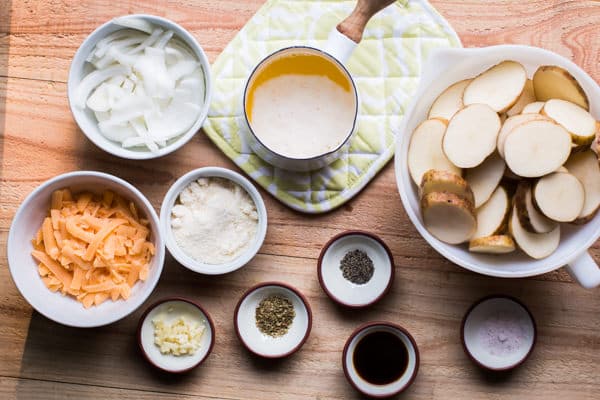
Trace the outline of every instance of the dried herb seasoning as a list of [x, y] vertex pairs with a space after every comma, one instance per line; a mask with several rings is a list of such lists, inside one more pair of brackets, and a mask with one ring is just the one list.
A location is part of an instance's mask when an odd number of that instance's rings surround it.
[[345, 254], [340, 263], [340, 268], [345, 279], [355, 284], [362, 285], [370, 281], [374, 273], [374, 267], [373, 262], [364, 250], [355, 249]]
[[295, 317], [295, 311], [292, 302], [288, 299], [282, 296], [276, 295], [265, 297], [257, 306], [255, 315], [256, 325], [261, 332], [272, 337], [279, 337], [285, 335], [288, 331]]

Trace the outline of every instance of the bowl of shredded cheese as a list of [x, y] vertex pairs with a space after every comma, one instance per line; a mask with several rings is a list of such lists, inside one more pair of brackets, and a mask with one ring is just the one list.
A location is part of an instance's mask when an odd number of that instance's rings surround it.
[[89, 171], [80, 171], [60, 175], [47, 181], [34, 190], [22, 203], [12, 221], [7, 243], [8, 262], [12, 277], [18, 289], [33, 308], [48, 318], [62, 324], [75, 327], [95, 327], [110, 324], [132, 313], [148, 298], [159, 280], [164, 262], [165, 248], [157, 214], [145, 196], [133, 186], [120, 178], [104, 173]]
[[126, 159], [148, 159], [160, 157], [175, 151], [189, 141], [200, 128], [208, 113], [212, 90], [208, 58], [194, 37], [180, 25], [161, 17], [142, 14], [117, 17], [100, 26], [85, 39], [72, 60], [67, 83], [69, 104], [75, 120], [82, 131], [95, 145], [112, 154]]
[[202, 363], [209, 355], [214, 345], [215, 339], [215, 332], [214, 325], [208, 313], [198, 304], [191, 300], [178, 297], [173, 297], [160, 300], [149, 307], [140, 318], [137, 334], [139, 347], [146, 360], [155, 367], [163, 371], [173, 373], [181, 373], [188, 372]]
[[161, 226], [168, 250], [178, 262], [190, 270], [207, 275], [216, 275], [228, 273], [243, 267], [257, 254], [265, 239], [267, 228], [267, 212], [262, 197], [254, 185], [241, 175], [228, 169], [216, 167], [205, 167], [191, 171], [180, 178], [171, 186], [163, 201], [160, 214]]

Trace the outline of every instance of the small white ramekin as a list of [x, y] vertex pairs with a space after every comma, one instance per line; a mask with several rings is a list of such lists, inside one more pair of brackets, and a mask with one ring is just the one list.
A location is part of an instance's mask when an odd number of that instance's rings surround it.
[[[264, 241], [267, 229], [267, 211], [263, 200], [259, 192], [251, 182], [240, 174], [228, 169], [217, 167], [204, 167], [189, 172], [178, 179], [170, 188], [163, 201], [160, 213], [160, 224], [167, 247], [172, 256], [181, 264], [192, 271], [209, 275], [218, 275], [228, 273], [236, 270], [247, 264], [258, 252]], [[241, 186], [249, 195], [255, 204], [258, 215], [258, 229], [252, 245], [238, 257], [226, 263], [220, 264], [210, 264], [197, 261], [180, 249], [176, 241], [171, 228], [171, 212], [179, 195], [186, 186], [200, 178], [208, 178], [210, 177], [218, 177], [227, 179]]]
[[164, 156], [177, 150], [189, 141], [201, 127], [207, 116], [212, 96], [212, 87], [210, 71], [210, 64], [204, 51], [192, 34], [176, 23], [161, 17], [143, 14], [136, 14], [117, 18], [137, 18], [149, 22], [154, 25], [173, 31], [174, 36], [186, 44], [196, 56], [201, 65], [205, 80], [205, 97], [199, 117], [190, 129], [167, 145], [156, 152], [140, 149], [125, 149], [119, 143], [109, 140], [100, 132], [95, 115], [88, 109], [82, 109], [74, 105], [74, 94], [83, 77], [93, 70], [91, 64], [87, 63], [86, 59], [99, 41], [111, 33], [126, 28], [113, 22], [116, 18], [105, 23], [92, 32], [83, 42], [77, 51], [71, 63], [67, 84], [68, 98], [71, 111], [76, 122], [81, 130], [96, 146], [113, 155], [127, 159], [150, 159]]

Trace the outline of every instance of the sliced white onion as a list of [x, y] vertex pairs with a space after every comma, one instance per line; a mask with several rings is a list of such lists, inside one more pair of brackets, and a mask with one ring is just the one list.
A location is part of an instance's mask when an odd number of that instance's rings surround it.
[[86, 103], [87, 107], [96, 112], [108, 112], [111, 108], [109, 100], [109, 84], [105, 83], [101, 83], [88, 98]]
[[115, 19], [114, 23], [130, 29], [123, 29], [112, 33], [99, 41], [86, 60], [97, 68], [83, 79], [75, 91], [74, 104], [81, 108], [87, 107], [95, 114], [100, 132], [108, 139], [119, 143], [125, 148], [144, 147], [153, 152], [157, 152], [175, 138], [189, 131], [198, 118], [205, 100], [205, 78], [201, 65], [189, 47], [173, 36], [173, 31], [164, 30], [138, 18], [124, 17]]
[[176, 101], [176, 96], [170, 106], [163, 113], [150, 113], [145, 116], [147, 126], [152, 136], [158, 140], [169, 140], [186, 132], [190, 129], [198, 117], [202, 107], [192, 103]]
[[150, 36], [137, 46], [131, 50], [130, 49], [129, 54], [136, 54], [143, 51], [147, 48], [151, 46], [158, 40], [160, 36], [163, 32], [163, 30], [159, 28], [156, 28], [152, 33]]
[[143, 122], [139, 121], [139, 119], [135, 119], [130, 121], [131, 125], [136, 132], [139, 138], [143, 139], [146, 146], [153, 152], [157, 152], [159, 149], [157, 144], [153, 141], [148, 132]]
[[134, 65], [138, 58], [137, 56], [129, 54], [125, 51], [120, 48], [112, 47], [108, 50], [107, 57], [112, 57], [112, 60], [120, 64], [128, 67], [132, 67]]
[[145, 111], [152, 108], [153, 104], [151, 99], [147, 97], [140, 97], [130, 94], [125, 96], [115, 103], [112, 109], [110, 122], [113, 124], [118, 124], [130, 121], [143, 116]]
[[129, 138], [135, 137], [138, 135], [129, 123], [117, 124], [111, 123], [109, 119], [108, 121], [99, 122], [98, 127], [101, 132], [107, 139], [115, 141], [120, 143]]
[[173, 91], [175, 87], [175, 82], [168, 73], [165, 62], [165, 50], [149, 47], [144, 50], [144, 55], [139, 57], [138, 61], [135, 63], [134, 68], [140, 75], [144, 83], [145, 90], [148, 95], [157, 98], [169, 98], [173, 96]]
[[138, 30], [146, 33], [151, 34], [154, 28], [152, 24], [143, 19], [135, 17], [127, 16], [124, 16], [113, 19], [113, 23], [124, 27]]
[[183, 60], [168, 68], [168, 73], [173, 81], [178, 81], [183, 77], [191, 74], [199, 67], [199, 63], [194, 60]]
[[110, 112], [103, 112], [98, 111], [94, 112], [96, 118], [99, 122], [108, 121], [110, 118]]
[[79, 108], [84, 108], [87, 99], [91, 92], [104, 81], [112, 77], [120, 75], [126, 75], [130, 73], [130, 69], [121, 65], [117, 65], [101, 70], [96, 70], [85, 76], [76, 88], [75, 99], [75, 103]]
[[156, 42], [154, 45], [154, 47], [162, 49], [164, 49], [166, 45], [173, 36], [174, 32], [170, 30], [167, 30], [169, 31], [164, 32]]
[[[125, 48], [132, 45], [136, 45], [143, 42], [147, 37], [147, 35], [133, 31], [132, 32], [123, 37], [120, 37], [111, 41], [105, 42], [100, 41], [96, 46], [96, 51], [92, 53], [94, 57], [100, 58], [104, 56], [109, 49], [118, 48]], [[117, 31], [118, 32], [122, 32], [125, 30]]]

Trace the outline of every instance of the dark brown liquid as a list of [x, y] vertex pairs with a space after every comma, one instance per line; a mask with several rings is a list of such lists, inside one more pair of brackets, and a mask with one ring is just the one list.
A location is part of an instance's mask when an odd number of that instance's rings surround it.
[[359, 375], [365, 380], [371, 384], [382, 385], [392, 383], [402, 376], [406, 369], [408, 364], [408, 352], [405, 345], [399, 337], [392, 333], [384, 331], [371, 332], [361, 339], [356, 346], [353, 357], [354, 366]]

